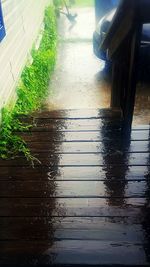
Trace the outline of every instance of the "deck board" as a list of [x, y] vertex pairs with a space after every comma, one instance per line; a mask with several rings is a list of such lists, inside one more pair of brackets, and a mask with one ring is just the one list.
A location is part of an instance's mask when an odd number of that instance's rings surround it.
[[[105, 155], [91, 153], [93, 154], [61, 154], [57, 155], [52, 153], [44, 153], [41, 155], [40, 153], [36, 153], [32, 154], [40, 161], [35, 161], [35, 166], [41, 164], [44, 166], [50, 167], [55, 166], [62, 166], [60, 167], [67, 166], [104, 166], [106, 167], [107, 165], [122, 166], [126, 165], [126, 169], [129, 166], [148, 166], [150, 165], [149, 160], [149, 152], [147, 153], [134, 153], [130, 154], [122, 153], [119, 151], [115, 151], [111, 154], [103, 154]], [[19, 157], [21, 158], [16, 158], [12, 160], [0, 160], [0, 166], [30, 166], [30, 162], [27, 162], [25, 158], [23, 157]]]
[[[72, 218], [81, 217], [106, 217], [110, 218], [117, 217], [121, 218], [128, 217], [132, 222], [139, 223], [143, 219], [139, 215], [141, 214], [141, 210], [145, 203], [145, 198], [92, 198], [60, 198], [50, 198], [46, 197], [42, 198], [28, 197], [23, 198], [18, 197], [10, 198], [6, 198], [0, 198], [0, 217], [36, 217], [37, 220], [38, 217], [51, 218], [51, 221], [55, 217], [60, 217], [60, 221], [61, 220], [66, 217], [74, 217]], [[142, 211], [142, 217], [145, 213], [145, 207]], [[84, 223], [82, 226], [84, 227]]]
[[[92, 240], [87, 242], [87, 240], [74, 240], [50, 241], [46, 241], [40, 242], [34, 241], [26, 242], [24, 241], [20, 242], [8, 241], [2, 242], [2, 246], [0, 243], [0, 264], [10, 264], [10, 261], [8, 259], [8, 254], [12, 255], [11, 256], [11, 264], [17, 267], [20, 261], [24, 262], [25, 266], [34, 266], [36, 261], [36, 265], [43, 266], [52, 265], [56, 266], [61, 265], [72, 265], [72, 261], [76, 265], [80, 265], [88, 266], [90, 265], [95, 266], [99, 265], [106, 266], [115, 266], [123, 263], [124, 261], [124, 266], [149, 266], [148, 260], [146, 258], [144, 250], [141, 244], [129, 242], [119, 242], [118, 246], [118, 242], [106, 241], [98, 241]], [[132, 254], [131, 258], [127, 257]]]
[[19, 134], [27, 143], [32, 152], [42, 163], [36, 162], [34, 167], [21, 156], [11, 160], [0, 160], [0, 266], [33, 266], [60, 266], [64, 267], [83, 266], [132, 266], [150, 266], [150, 208], [149, 204], [150, 198], [150, 136], [149, 125], [133, 126], [131, 136], [125, 138], [122, 133], [120, 112], [116, 110], [95, 110], [67, 110], [38, 112], [29, 117], [22, 117], [23, 123], [34, 123], [30, 130]]
[[[54, 151], [53, 147], [47, 145], [47, 141], [45, 143], [43, 139], [40, 143], [35, 141], [29, 143], [28, 141], [29, 147], [33, 153], [45, 153], [52, 152], [56, 154], [58, 153], [62, 154], [69, 153], [73, 154], [74, 153], [78, 154], [81, 153], [105, 153], [105, 146], [103, 145], [103, 141], [95, 142], [96, 141], [88, 142], [80, 142], [82, 141], [76, 142], [59, 142], [55, 145], [55, 149]], [[131, 141], [130, 145], [129, 147], [124, 145], [120, 142], [117, 142], [117, 144], [113, 144], [113, 141], [105, 141], [106, 144], [109, 152], [111, 153], [117, 150], [121, 151], [122, 152], [135, 153], [135, 152], [139, 153], [144, 152], [150, 152], [149, 143], [149, 141]]]
[[[29, 132], [24, 133], [20, 133], [20, 135], [24, 137], [25, 141], [32, 142], [42, 142], [40, 141], [47, 142], [51, 142], [49, 141], [58, 142], [84, 142], [90, 142], [111, 141], [116, 137], [120, 143], [122, 139], [123, 141], [121, 132], [119, 130], [115, 130], [111, 132], [104, 135], [97, 131], [90, 132], [81, 132], [83, 131], [77, 132], [60, 132], [56, 133], [50, 132], [33, 132], [27, 133]], [[150, 140], [149, 133], [150, 132], [142, 130], [140, 131], [136, 131], [132, 132], [131, 137], [131, 141], [148, 141]]]
[[92, 180], [101, 181], [105, 181], [106, 178], [110, 180], [115, 179], [120, 180], [125, 179], [128, 181], [142, 181], [148, 179], [150, 176], [147, 166], [128, 166], [125, 171], [121, 166], [111, 166], [111, 169], [108, 171], [107, 167], [103, 166], [104, 167], [98, 166], [88, 166], [84, 167], [80, 166], [72, 166], [74, 167], [68, 166], [63, 167], [57, 166], [47, 167], [39, 165], [34, 167], [35, 168], [25, 166], [21, 167], [15, 166], [10, 166], [0, 167], [0, 180], [7, 181], [15, 180], [24, 181], [22, 180], [28, 181], [26, 180], [35, 181], [33, 180], [40, 181], [62, 180], [66, 181], [75, 180], [79, 181], [86, 180], [90, 181]]
[[[58, 182], [52, 181], [48, 181], [43, 183], [42, 181], [38, 182], [39, 181], [25, 181], [5, 182], [4, 181], [0, 182], [0, 186], [1, 190], [0, 193], [0, 197], [43, 197], [41, 198], [48, 197], [53, 198], [58, 197], [62, 198], [69, 197], [75, 198], [79, 197], [90, 198], [120, 197], [124, 198], [129, 197], [145, 197], [149, 194], [149, 190], [147, 188], [147, 181], [142, 181], [126, 182], [126, 180], [114, 181], [113, 179], [112, 181], [106, 180], [105, 182], [97, 181], [56, 181]], [[123, 189], [119, 188], [123, 185]]]
[[[3, 227], [3, 232], [0, 232], [0, 241], [15, 240], [13, 241], [25, 240], [29, 241], [30, 240], [49, 240], [52, 234], [55, 241], [60, 240], [93, 240], [119, 242], [131, 242], [135, 243], [137, 242], [141, 243], [143, 232], [141, 225], [133, 223], [131, 226], [125, 219], [122, 223], [116, 220], [113, 217], [109, 219], [105, 217], [97, 218], [99, 217], [71, 218], [71, 217], [60, 220], [59, 218], [56, 218], [54, 222], [51, 218], [40, 218], [34, 219], [29, 217], [23, 218], [9, 218], [1, 218], [0, 223], [0, 227]], [[26, 228], [28, 228], [28, 236], [26, 233]], [[55, 229], [54, 236], [53, 233], [53, 229]]]

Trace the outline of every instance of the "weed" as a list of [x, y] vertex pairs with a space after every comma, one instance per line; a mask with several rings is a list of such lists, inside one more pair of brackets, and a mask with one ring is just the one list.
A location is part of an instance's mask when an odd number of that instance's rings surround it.
[[2, 111], [2, 121], [0, 133], [0, 157], [3, 159], [12, 158], [16, 156], [20, 153], [24, 155], [27, 159], [32, 161], [36, 159], [31, 155], [30, 151], [27, 146], [26, 142], [18, 135], [15, 133], [17, 132], [30, 129], [30, 125], [24, 126], [21, 120], [22, 115], [26, 115], [40, 108], [48, 92], [48, 84], [52, 73], [54, 69], [56, 57], [57, 37], [57, 32], [56, 19], [55, 12], [52, 6], [45, 9], [45, 13], [44, 22], [44, 28], [40, 45], [38, 50], [32, 49], [32, 56], [33, 60], [31, 65], [27, 65], [24, 69], [21, 76], [17, 89], [17, 95], [18, 97], [14, 108], [11, 110], [8, 108], [4, 108]]

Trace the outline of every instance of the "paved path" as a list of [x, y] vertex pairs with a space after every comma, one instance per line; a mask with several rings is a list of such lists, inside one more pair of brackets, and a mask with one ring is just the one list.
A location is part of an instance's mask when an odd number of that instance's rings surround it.
[[47, 101], [47, 107], [49, 110], [58, 109], [68, 109], [97, 108], [105, 108], [110, 106], [110, 85], [107, 79], [105, 80], [101, 72], [104, 66], [104, 62], [99, 60], [95, 57], [93, 53], [92, 42], [92, 37], [95, 26], [94, 8], [83, 8], [75, 10], [78, 13], [77, 22], [73, 29], [69, 30], [70, 24], [64, 17], [61, 18], [60, 25], [60, 41], [59, 45], [58, 58], [56, 67], [50, 87], [50, 92], [52, 91]]
[[[92, 37], [95, 26], [94, 8], [81, 8], [74, 11], [78, 13], [77, 24], [70, 30], [70, 23], [63, 16], [60, 21], [60, 31], [59, 29], [60, 38], [58, 56], [57, 64], [50, 87], [50, 95], [47, 101], [47, 108], [50, 110], [67, 109], [96, 108], [110, 108], [110, 81], [104, 69], [104, 62], [96, 58], [93, 53], [92, 44]], [[143, 124], [150, 124], [150, 99], [149, 94], [150, 82], [147, 81], [147, 83], [141, 82], [138, 86], [136, 98], [134, 120], [134, 125]]]

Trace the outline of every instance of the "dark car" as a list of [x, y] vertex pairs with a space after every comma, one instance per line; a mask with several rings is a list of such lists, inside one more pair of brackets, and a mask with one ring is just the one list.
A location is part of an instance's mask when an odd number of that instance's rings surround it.
[[[117, 9], [113, 9], [103, 17], [102, 18], [99, 22], [95, 31], [93, 35], [93, 49], [94, 53], [98, 58], [102, 60], [107, 61], [107, 58], [106, 51], [102, 51], [100, 48], [100, 45], [104, 39], [109, 29], [113, 18], [115, 14]], [[143, 27], [142, 37], [141, 44], [141, 52], [140, 50], [142, 61], [143, 59], [144, 58], [149, 58], [150, 60], [150, 24], [144, 24]]]

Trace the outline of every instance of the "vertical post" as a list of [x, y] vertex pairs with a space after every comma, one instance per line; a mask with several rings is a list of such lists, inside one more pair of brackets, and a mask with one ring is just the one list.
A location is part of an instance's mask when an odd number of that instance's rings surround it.
[[128, 74], [128, 78], [127, 87], [125, 93], [125, 101], [123, 113], [124, 117], [124, 120], [123, 131], [128, 132], [130, 132], [133, 118], [135, 101], [136, 90], [137, 80], [138, 66], [139, 52], [141, 40], [142, 26], [139, 22], [139, 25], [136, 25], [136, 29], [135, 29], [133, 34], [131, 38], [130, 55], [129, 70]]
[[120, 108], [121, 104], [120, 102], [121, 92], [121, 77], [122, 75], [120, 66], [119, 61], [115, 61], [113, 62], [112, 73], [112, 81], [111, 98], [111, 108]]

